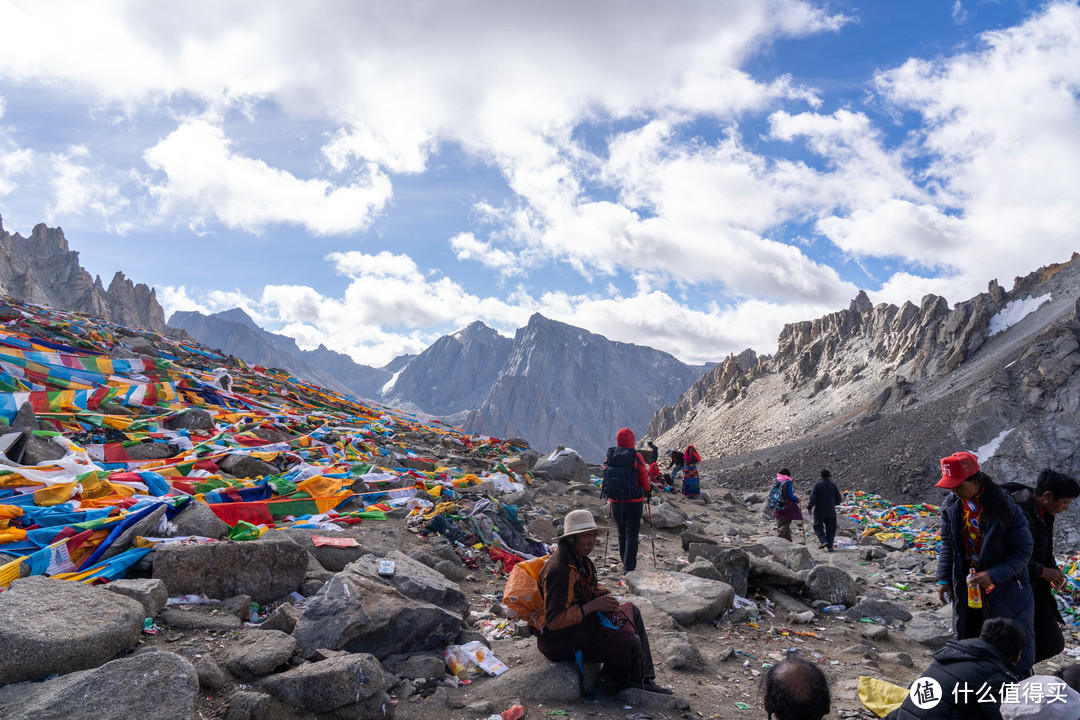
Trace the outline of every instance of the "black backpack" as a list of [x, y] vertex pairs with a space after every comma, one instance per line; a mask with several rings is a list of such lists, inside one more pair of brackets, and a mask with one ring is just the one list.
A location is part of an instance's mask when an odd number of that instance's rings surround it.
[[601, 495], [615, 501], [625, 501], [642, 498], [643, 492], [638, 482], [638, 476], [635, 463], [638, 454], [635, 448], [611, 447], [608, 451], [602, 478]]
[[779, 482], [774, 482], [773, 487], [771, 488], [766, 501], [766, 507], [771, 510], [780, 511], [786, 506], [786, 498], [783, 491], [783, 484]]

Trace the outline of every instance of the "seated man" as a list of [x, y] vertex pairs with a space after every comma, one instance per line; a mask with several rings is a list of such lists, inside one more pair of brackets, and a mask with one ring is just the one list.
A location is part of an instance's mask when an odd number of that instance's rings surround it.
[[1027, 643], [1025, 631], [1019, 623], [1009, 618], [995, 617], [985, 620], [979, 637], [962, 640], [950, 640], [945, 647], [933, 654], [934, 662], [912, 686], [911, 692], [901, 706], [886, 716], [886, 720], [951, 720], [955, 718], [989, 718], [1000, 720], [1003, 691], [1020, 681], [1015, 665]]
[[763, 707], [770, 720], [775, 716], [779, 720], [820, 720], [830, 712], [831, 701], [827, 679], [821, 669], [796, 653], [787, 657], [766, 671], [762, 678], [763, 698]]

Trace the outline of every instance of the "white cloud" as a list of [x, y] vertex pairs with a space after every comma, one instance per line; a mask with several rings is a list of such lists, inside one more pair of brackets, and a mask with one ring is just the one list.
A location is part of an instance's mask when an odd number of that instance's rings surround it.
[[374, 215], [390, 199], [391, 191], [389, 179], [372, 167], [352, 184], [341, 186], [319, 179], [302, 179], [259, 160], [234, 154], [222, 128], [202, 119], [188, 119], [167, 137], [145, 152], [143, 157], [151, 168], [166, 175], [164, 182], [153, 184], [149, 190], [159, 201], [161, 214], [183, 218], [195, 223], [204, 223], [213, 218], [230, 227], [256, 233], [270, 223], [290, 223], [302, 225], [311, 233], [320, 235], [358, 231], [368, 228]]

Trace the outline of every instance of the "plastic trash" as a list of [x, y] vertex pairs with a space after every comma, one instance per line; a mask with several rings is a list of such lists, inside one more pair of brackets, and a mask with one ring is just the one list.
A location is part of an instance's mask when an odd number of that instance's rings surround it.
[[838, 614], [842, 613], [846, 611], [846, 606], [842, 604], [836, 605], [830, 605], [823, 608], [823, 612], [831, 614]]

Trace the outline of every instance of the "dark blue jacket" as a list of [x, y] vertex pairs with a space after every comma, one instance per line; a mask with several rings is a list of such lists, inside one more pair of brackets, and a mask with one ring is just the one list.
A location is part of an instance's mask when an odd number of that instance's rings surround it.
[[[994, 584], [992, 592], [984, 594], [984, 609], [987, 617], [1007, 617], [1018, 621], [1027, 631], [1029, 642], [1016, 666], [1022, 676], [1026, 676], [1034, 663], [1034, 603], [1028, 568], [1033, 548], [1033, 539], [1026, 519], [1014, 500], [998, 486], [987, 483], [983, 498], [982, 529], [982, 549], [978, 570], [989, 572]], [[938, 561], [937, 580], [950, 582], [954, 593], [954, 620], [958, 637], [962, 639], [976, 635], [968, 629], [968, 607], [966, 601], [966, 578], [970, 570], [963, 538], [962, 501], [951, 493], [941, 506], [941, 550]]]

